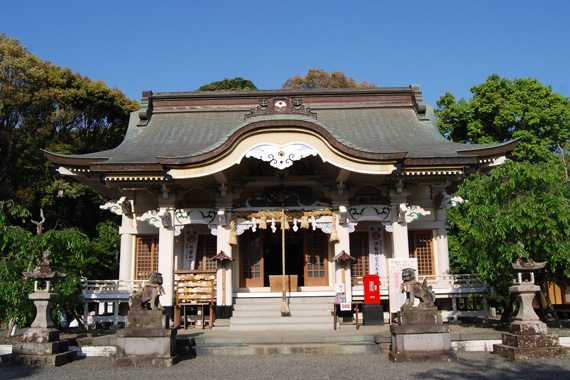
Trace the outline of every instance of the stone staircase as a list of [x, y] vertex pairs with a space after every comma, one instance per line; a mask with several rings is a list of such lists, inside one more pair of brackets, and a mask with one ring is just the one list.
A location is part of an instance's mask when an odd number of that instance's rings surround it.
[[379, 345], [374, 334], [361, 335], [357, 334], [347, 335], [333, 335], [329, 334], [321, 335], [309, 332], [304, 332], [300, 335], [293, 332], [265, 332], [264, 334], [247, 336], [243, 334], [236, 336], [212, 336], [207, 334], [185, 337], [180, 336], [177, 340], [177, 351], [180, 356], [220, 356], [263, 355], [304, 354], [324, 355], [359, 354], [377, 354], [379, 350]]
[[280, 313], [280, 309], [282, 302], [282, 297], [274, 297], [272, 298], [237, 298], [235, 301], [233, 315], [230, 320], [229, 327], [229, 331], [276, 331], [307, 330], [305, 331], [318, 330], [333, 329], [333, 308], [331, 302], [334, 302], [334, 297], [291, 297], [287, 299], [290, 311], [290, 315], [284, 316]]

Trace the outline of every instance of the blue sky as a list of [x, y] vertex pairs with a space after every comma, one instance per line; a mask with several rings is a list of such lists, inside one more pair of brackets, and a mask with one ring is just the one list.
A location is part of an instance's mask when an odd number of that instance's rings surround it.
[[336, 1], [286, 1], [220, 0], [154, 1], [106, 0], [90, 1], [0, 0], [0, 32], [17, 39], [33, 53], [43, 59], [120, 89], [129, 97], [139, 101], [143, 90], [158, 92], [191, 91], [210, 82], [239, 76], [251, 80], [261, 89], [278, 89], [288, 77], [305, 74], [312, 67], [341, 71], [359, 81], [367, 80], [383, 87], [398, 87], [420, 83], [426, 102], [435, 106], [436, 100], [447, 92], [466, 99], [471, 97], [470, 88], [485, 81], [493, 72], [507, 78], [535, 78], [565, 96], [570, 96], [570, 1], [501, 1], [415, 1]]

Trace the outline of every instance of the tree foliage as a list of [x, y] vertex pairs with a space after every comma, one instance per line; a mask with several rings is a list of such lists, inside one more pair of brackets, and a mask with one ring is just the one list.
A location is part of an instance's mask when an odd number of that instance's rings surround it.
[[473, 96], [469, 101], [462, 99], [457, 101], [451, 93], [447, 93], [438, 100], [436, 113], [439, 130], [452, 141], [483, 144], [504, 142], [513, 139], [521, 139], [514, 153], [516, 157], [534, 162], [548, 160], [551, 152], [556, 151], [556, 143], [570, 139], [570, 100], [557, 93], [553, 93], [551, 86], [545, 86], [535, 79], [526, 78], [510, 80], [494, 74], [487, 78], [486, 82], [471, 88]]
[[457, 102], [452, 94], [447, 93], [438, 100], [436, 113], [438, 126], [441, 132], [453, 141], [471, 143], [499, 143], [514, 139], [520, 139], [513, 160], [486, 173], [473, 175], [466, 179], [457, 193], [467, 200], [464, 204], [447, 212], [453, 226], [449, 234], [449, 247], [452, 272], [481, 273], [496, 290], [502, 303], [509, 298], [508, 287], [511, 283], [510, 264], [520, 256], [548, 262], [547, 269], [536, 278], [544, 289], [547, 282], [552, 281], [562, 286], [570, 282], [570, 247], [568, 239], [570, 231], [569, 211], [570, 203], [570, 184], [568, 180], [567, 148], [570, 137], [570, 100], [552, 91], [551, 87], [543, 85], [535, 79], [504, 79], [495, 74], [489, 77], [485, 83], [471, 88], [474, 97], [468, 101], [462, 99]]
[[365, 81], [359, 83], [353, 78], [347, 77], [345, 73], [337, 71], [333, 71], [330, 74], [321, 68], [311, 68], [304, 77], [297, 75], [291, 78], [288, 78], [282, 86], [283, 89], [311, 89], [334, 88], [364, 88], [377, 87], [376, 84]]
[[488, 174], [475, 174], [466, 179], [458, 194], [468, 201], [449, 211], [454, 233], [450, 237], [450, 255], [455, 269], [482, 274], [503, 298], [508, 295], [508, 286], [512, 284], [511, 263], [521, 256], [532, 259], [537, 262], [548, 261], [548, 269], [537, 278], [538, 282], [553, 281], [561, 285], [567, 284], [570, 277], [570, 185], [566, 180], [564, 166], [559, 156], [552, 155], [548, 162], [535, 163], [510, 161], [494, 169]]
[[[104, 201], [103, 197], [81, 184], [50, 172], [49, 165], [41, 149], [68, 154], [79, 154], [113, 148], [121, 142], [127, 129], [129, 114], [139, 108], [138, 103], [126, 98], [121, 91], [107, 87], [102, 81], [93, 81], [79, 74], [44, 61], [32, 54], [16, 40], [0, 33], [0, 279], [0, 320], [17, 318], [21, 325], [36, 311], [27, 297], [33, 285], [22, 277], [22, 272], [34, 269], [39, 264], [43, 250], [50, 249], [57, 268], [69, 276], [57, 286], [61, 296], [57, 306], [62, 310], [74, 310], [80, 303], [80, 277], [101, 278], [114, 278], [119, 240], [117, 218], [98, 208]], [[32, 218], [37, 220], [41, 209], [46, 221], [32, 223]], [[45, 232], [37, 235], [34, 224], [41, 224]], [[60, 191], [65, 192], [63, 197], [57, 196]]]
[[[44, 61], [32, 54], [16, 40], [0, 33], [0, 199], [12, 199], [26, 208], [39, 209], [47, 188], [53, 188], [48, 166], [41, 149], [64, 153], [78, 154], [108, 149], [120, 144], [126, 131], [130, 112], [139, 108], [138, 103], [126, 98], [121, 91], [107, 87], [102, 81], [93, 81], [79, 74]], [[46, 211], [48, 221], [53, 215]]]
[[39, 235], [30, 232], [28, 228], [31, 220], [31, 213], [9, 201], [1, 201], [0, 206], [0, 276], [2, 280], [0, 288], [0, 321], [8, 321], [15, 318], [21, 327], [35, 315], [35, 309], [28, 296], [33, 290], [33, 281], [25, 278], [22, 273], [32, 271], [40, 264], [43, 252], [48, 249], [52, 252], [51, 260], [57, 270], [68, 275], [57, 283], [57, 292], [61, 295], [53, 310], [70, 311], [77, 311], [82, 304], [81, 289], [81, 277], [101, 278], [104, 273], [105, 265], [112, 266], [113, 261], [104, 256], [116, 255], [117, 243], [117, 227], [111, 228], [110, 221], [99, 227], [100, 234], [93, 242], [82, 232], [75, 228], [69, 228], [58, 230], [51, 230]]
[[257, 88], [251, 80], [240, 78], [242, 77], [237, 77], [232, 79], [225, 78], [221, 81], [215, 81], [200, 87], [195, 91], [224, 91], [247, 90], [256, 90]]

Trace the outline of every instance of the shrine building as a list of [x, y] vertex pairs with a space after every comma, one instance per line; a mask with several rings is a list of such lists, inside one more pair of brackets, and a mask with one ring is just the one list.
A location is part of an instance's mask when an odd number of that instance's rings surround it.
[[363, 296], [362, 278], [365, 274], [378, 274], [383, 282], [388, 275], [388, 258], [417, 258], [419, 276], [449, 276], [446, 210], [458, 202], [453, 193], [467, 175], [501, 163], [517, 142], [485, 145], [454, 143], [444, 138], [438, 130], [432, 107], [425, 104], [419, 86], [408, 87], [388, 88], [161, 93], [143, 92], [140, 111], [132, 113], [124, 141], [114, 149], [81, 155], [68, 155], [46, 152], [46, 156], [62, 174], [71, 176], [112, 200], [102, 207], [121, 216], [120, 281], [146, 280], [151, 272], [159, 272], [163, 275], [165, 294], [160, 298], [163, 306], [175, 305], [175, 271], [214, 271], [216, 278], [215, 303], [220, 306], [230, 306], [242, 298], [268, 299], [282, 297], [270, 282], [284, 273], [297, 283], [288, 293], [289, 297], [335, 296], [335, 285], [342, 284], [348, 301]]

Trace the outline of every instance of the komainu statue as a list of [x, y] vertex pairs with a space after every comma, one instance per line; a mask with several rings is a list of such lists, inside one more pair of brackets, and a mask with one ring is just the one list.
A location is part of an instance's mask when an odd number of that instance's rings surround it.
[[148, 282], [139, 290], [134, 292], [132, 296], [130, 297], [129, 302], [131, 310], [162, 310], [159, 298], [160, 295], [164, 294], [164, 288], [162, 287], [163, 281], [161, 273], [156, 272], [150, 274]]
[[406, 301], [402, 307], [402, 310], [413, 310], [415, 298], [419, 298], [420, 302], [417, 308], [418, 310], [429, 309], [434, 309], [435, 295], [431, 286], [428, 286], [426, 277], [422, 283], [416, 280], [415, 269], [411, 268], [404, 268], [402, 271], [402, 277], [403, 283], [401, 284], [400, 291], [407, 293]]

